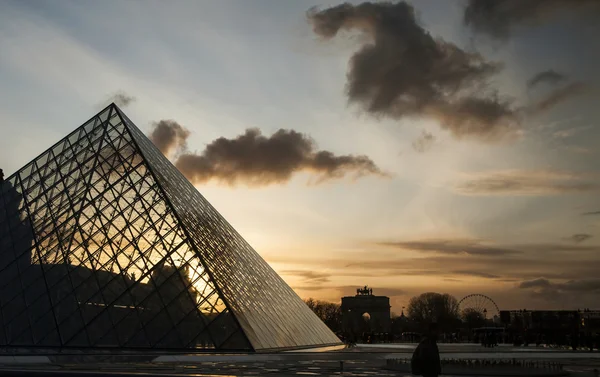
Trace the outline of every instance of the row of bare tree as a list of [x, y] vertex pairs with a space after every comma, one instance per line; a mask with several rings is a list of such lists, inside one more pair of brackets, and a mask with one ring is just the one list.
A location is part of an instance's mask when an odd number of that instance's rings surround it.
[[[445, 293], [427, 292], [411, 298], [406, 309], [406, 318], [402, 318], [396, 315], [392, 314], [392, 325], [393, 331], [399, 331], [409, 329], [415, 331], [431, 322], [437, 322], [441, 330], [447, 332], [453, 332], [460, 328], [477, 328], [485, 325], [486, 321], [481, 313], [473, 309], [466, 309], [460, 312], [457, 299], [452, 295]], [[308, 298], [305, 302], [322, 321], [333, 331], [337, 333], [342, 332], [342, 316], [340, 304]]]

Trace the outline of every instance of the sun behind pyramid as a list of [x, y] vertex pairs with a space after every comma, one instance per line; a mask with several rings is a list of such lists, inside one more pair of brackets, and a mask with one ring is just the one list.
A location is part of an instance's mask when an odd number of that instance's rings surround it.
[[0, 302], [2, 327], [0, 334], [0, 347], [133, 348], [262, 351], [333, 345], [341, 342], [294, 292], [127, 117], [113, 103], [0, 184]]

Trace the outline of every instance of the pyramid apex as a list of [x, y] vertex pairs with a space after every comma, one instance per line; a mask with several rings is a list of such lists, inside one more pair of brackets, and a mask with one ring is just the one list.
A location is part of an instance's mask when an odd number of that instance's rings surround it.
[[[116, 103], [111, 102], [105, 108], [11, 176], [0, 191], [0, 303], [0, 323], [4, 330], [0, 336], [0, 347], [75, 347], [92, 350], [98, 347], [140, 349], [258, 351], [292, 349], [339, 345], [340, 341], [263, 259], [156, 147], [146, 135], [121, 111]], [[27, 282], [28, 289], [10, 286], [17, 276], [16, 282]], [[21, 302], [36, 304], [24, 308]]]
[[120, 110], [119, 106], [114, 102], [112, 102], [107, 106], [109, 107]]

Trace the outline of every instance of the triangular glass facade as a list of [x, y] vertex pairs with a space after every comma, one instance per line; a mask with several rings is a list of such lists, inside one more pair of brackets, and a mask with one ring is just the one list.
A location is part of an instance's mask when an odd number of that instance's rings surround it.
[[339, 344], [339, 340], [312, 312], [290, 288], [116, 106], [112, 104], [1, 184], [0, 193], [0, 347], [122, 348], [191, 349], [257, 351]]

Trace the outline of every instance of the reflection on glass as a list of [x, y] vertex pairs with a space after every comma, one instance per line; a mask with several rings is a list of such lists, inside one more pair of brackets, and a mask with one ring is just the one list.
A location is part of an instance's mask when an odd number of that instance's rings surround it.
[[0, 346], [79, 347], [115, 347], [179, 349], [253, 350], [335, 344], [340, 342], [290, 288], [129, 120], [116, 106], [111, 105], [3, 183], [0, 192], [0, 311], [1, 317]]
[[109, 107], [2, 184], [0, 203], [0, 298], [4, 328], [0, 337], [0, 345], [30, 345], [60, 347], [90, 347], [220, 348], [251, 349], [246, 339], [237, 335], [239, 328], [226, 308], [156, 182], [114, 107]]

